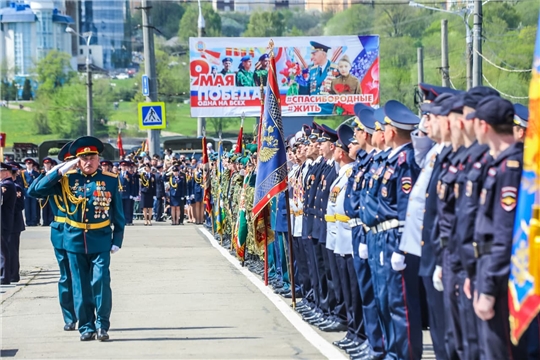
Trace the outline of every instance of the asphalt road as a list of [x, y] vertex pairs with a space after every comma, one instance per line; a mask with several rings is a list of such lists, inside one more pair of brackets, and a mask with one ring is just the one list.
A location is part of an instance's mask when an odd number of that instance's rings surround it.
[[227, 259], [224, 252], [213, 246], [206, 236], [194, 225], [171, 227], [169, 223], [154, 224], [151, 228], [140, 225], [127, 227], [123, 247], [111, 260], [113, 307], [109, 342], [80, 342], [78, 332], [65, 332], [57, 298], [58, 269], [49, 238], [49, 228], [43, 227], [28, 228], [21, 236], [21, 262], [22, 278], [20, 284], [1, 287], [1, 357], [29, 358], [128, 359], [164, 358], [185, 359], [307, 359], [346, 358], [330, 342], [340, 338], [345, 334], [333, 333], [329, 334], [314, 330], [290, 310], [289, 304], [263, 287], [262, 283], [246, 270], [241, 270]]

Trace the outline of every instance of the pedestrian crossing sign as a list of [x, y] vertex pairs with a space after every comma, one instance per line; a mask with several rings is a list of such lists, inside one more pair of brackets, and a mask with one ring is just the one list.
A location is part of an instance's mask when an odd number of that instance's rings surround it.
[[138, 104], [138, 109], [139, 127], [141, 130], [156, 129], [166, 129], [166, 123], [165, 102], [145, 102]]

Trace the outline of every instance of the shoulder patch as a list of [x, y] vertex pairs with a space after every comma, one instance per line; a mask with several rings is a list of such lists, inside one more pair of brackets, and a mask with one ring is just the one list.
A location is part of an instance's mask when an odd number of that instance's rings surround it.
[[449, 168], [449, 172], [455, 174], [458, 172], [458, 168], [452, 165]]
[[506, 167], [509, 168], [519, 168], [520, 165], [518, 160], [507, 160], [506, 163]]
[[412, 188], [412, 181], [411, 177], [403, 177], [401, 180], [401, 186], [402, 190], [405, 194], [409, 194], [411, 192]]
[[102, 171], [102, 174], [105, 175], [115, 178], [119, 177], [118, 176], [117, 174], [107, 171]]
[[517, 202], [517, 188], [515, 187], [503, 187], [501, 190], [501, 195], [500, 202], [502, 207], [505, 211], [509, 212], [515, 209]]
[[398, 161], [398, 165], [400, 165], [406, 162], [407, 158], [407, 155], [405, 151], [403, 151], [399, 154]]

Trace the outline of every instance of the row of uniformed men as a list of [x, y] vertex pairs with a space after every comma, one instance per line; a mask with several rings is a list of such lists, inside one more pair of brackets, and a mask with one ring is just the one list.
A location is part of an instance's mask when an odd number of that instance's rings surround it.
[[[510, 344], [507, 293], [514, 218], [522, 167], [523, 138], [528, 118], [526, 107], [503, 100], [494, 89], [478, 86], [465, 93], [420, 83], [426, 102], [421, 106], [422, 121], [401, 103], [392, 100], [376, 111], [360, 105], [354, 107], [357, 116], [355, 130], [343, 124], [336, 132], [324, 125], [305, 126], [290, 142], [289, 160], [294, 162], [289, 174], [297, 294], [303, 298], [297, 309], [305, 320], [325, 331], [346, 331], [346, 336], [333, 344], [347, 351], [353, 359], [421, 359], [422, 352], [422, 303], [427, 300], [428, 321], [436, 359], [522, 359], [538, 357], [537, 343], [528, 345], [526, 335], [517, 347]], [[286, 227], [282, 242], [278, 247], [286, 248]], [[277, 215], [281, 212], [278, 199]], [[288, 280], [282, 271], [283, 282]]]

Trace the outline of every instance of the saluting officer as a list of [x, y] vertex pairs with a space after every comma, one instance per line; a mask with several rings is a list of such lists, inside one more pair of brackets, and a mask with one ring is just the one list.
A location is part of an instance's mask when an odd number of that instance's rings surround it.
[[[50, 239], [53, 246], [56, 259], [58, 263], [60, 275], [58, 283], [58, 297], [65, 325], [64, 326], [64, 331], [71, 331], [76, 329], [77, 317], [74, 304], [72, 282], [72, 276], [68, 256], [64, 242], [64, 226], [66, 219], [66, 206], [62, 196], [58, 195], [48, 195], [37, 190], [39, 184], [46, 175], [46, 173], [42, 173], [30, 187], [28, 190], [29, 196], [42, 197], [47, 196], [53, 216], [53, 220], [50, 225], [51, 231]], [[69, 153], [72, 142], [67, 142], [60, 150], [58, 154], [58, 159], [61, 163], [73, 160], [76, 157]], [[54, 170], [59, 170], [57, 166]]]
[[[63, 165], [59, 169], [46, 175], [37, 185], [37, 191], [51, 195], [61, 195], [67, 199], [66, 210], [67, 215], [63, 235], [73, 278], [73, 287], [76, 312], [79, 322], [80, 341], [95, 340], [97, 331], [97, 339], [101, 341], [109, 340], [110, 315], [112, 307], [112, 294], [110, 286], [110, 254], [118, 251], [122, 245], [125, 223], [117, 175], [99, 170], [99, 155], [103, 150], [103, 143], [97, 138], [85, 136], [74, 141], [70, 147], [70, 153], [75, 154], [78, 158]], [[71, 169], [78, 164], [80, 169]]]

